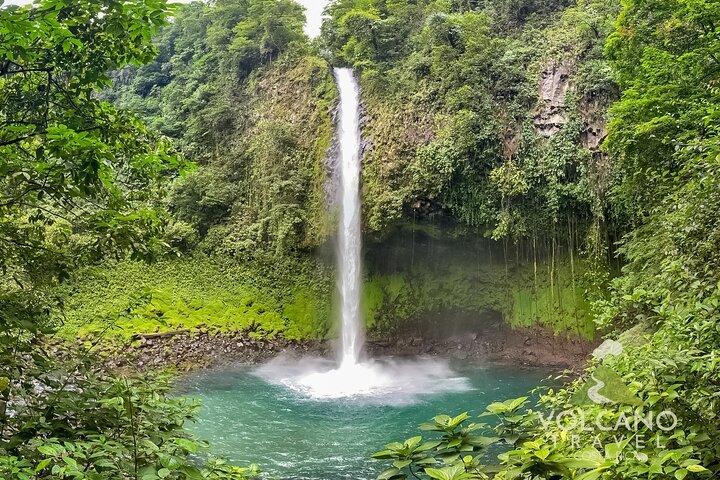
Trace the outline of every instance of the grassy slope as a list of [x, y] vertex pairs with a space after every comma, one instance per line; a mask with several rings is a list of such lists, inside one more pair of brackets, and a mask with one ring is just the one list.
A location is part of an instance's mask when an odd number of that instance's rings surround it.
[[66, 323], [62, 331], [69, 336], [77, 335], [92, 338], [105, 331], [109, 337], [128, 340], [134, 333], [205, 327], [213, 331], [247, 329], [269, 337], [279, 334], [292, 339], [323, 337], [327, 329], [329, 314], [329, 276], [308, 263], [286, 264], [284, 268], [265, 269], [234, 264], [222, 264], [210, 258], [200, 257], [165, 261], [151, 265], [135, 262], [125, 262], [105, 267], [92, 267], [83, 271], [75, 281], [65, 286], [61, 294], [65, 297]]

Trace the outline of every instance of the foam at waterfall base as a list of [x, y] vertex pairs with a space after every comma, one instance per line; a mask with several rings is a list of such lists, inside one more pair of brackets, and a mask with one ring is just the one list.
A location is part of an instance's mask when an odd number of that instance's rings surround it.
[[405, 405], [415, 403], [420, 396], [448, 392], [466, 391], [472, 389], [467, 379], [454, 373], [446, 361], [422, 357], [410, 360], [388, 359], [371, 360], [360, 363], [346, 363], [339, 365], [331, 360], [309, 357], [299, 359], [281, 356], [257, 368], [254, 373], [269, 383], [285, 387], [309, 399], [316, 400], [351, 399], [365, 403], [389, 405]]

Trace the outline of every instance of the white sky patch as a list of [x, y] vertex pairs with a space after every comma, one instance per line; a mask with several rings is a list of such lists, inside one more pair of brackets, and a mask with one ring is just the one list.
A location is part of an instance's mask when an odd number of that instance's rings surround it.
[[323, 13], [330, 0], [295, 0], [306, 9], [306, 19], [305, 32], [311, 39], [320, 36], [322, 23], [324, 18]]

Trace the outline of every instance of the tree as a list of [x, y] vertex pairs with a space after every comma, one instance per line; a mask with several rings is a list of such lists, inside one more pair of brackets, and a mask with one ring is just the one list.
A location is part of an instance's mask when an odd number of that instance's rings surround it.
[[[47, 0], [30, 7], [10, 7], [0, 10], [0, 267], [5, 271], [3, 300], [18, 293], [27, 304], [30, 292], [55, 279], [65, 277], [75, 260], [127, 253], [136, 258], [148, 258], [161, 246], [158, 237], [164, 222], [163, 213], [152, 205], [168, 179], [183, 167], [168, 141], [154, 134], [133, 116], [99, 100], [96, 92], [109, 85], [108, 72], [130, 63], [137, 64], [151, 60], [156, 53], [149, 39], [170, 13], [165, 0], [127, 2], [79, 0]], [[10, 320], [17, 317], [0, 307], [0, 328], [7, 328]]]
[[713, 123], [705, 121], [712, 106], [720, 102], [720, 91], [716, 88], [720, 74], [720, 37], [717, 32], [720, 21], [720, 6], [717, 2], [701, 0], [682, 1], [672, 0], [633, 0], [625, 3], [616, 30], [608, 40], [607, 53], [613, 63], [623, 92], [622, 98], [611, 110], [612, 119], [607, 149], [616, 156], [621, 182], [616, 192], [617, 205], [634, 221], [644, 218], [663, 196], [657, 194], [663, 185], [665, 176], [677, 174], [686, 164], [677, 153], [696, 140], [713, 136]]
[[288, 0], [249, 0], [247, 14], [245, 18], [234, 27], [235, 36], [230, 50], [238, 55], [238, 62], [245, 76], [259, 65], [274, 59], [292, 43], [301, 41], [305, 38], [302, 32], [304, 17], [302, 8], [298, 3]]
[[137, 118], [97, 99], [98, 90], [110, 84], [106, 72], [126, 64], [146, 62], [155, 55], [149, 39], [170, 13], [165, 0], [149, 0], [145, 2], [113, 2], [48, 0], [32, 6], [0, 8], [0, 269], [0, 356], [3, 366], [2, 374], [12, 379], [4, 388], [5, 400], [14, 386], [24, 352], [42, 353], [33, 347], [33, 334], [50, 329], [47, 321], [56, 304], [45, 289], [55, 281], [66, 278], [74, 264], [112, 254], [146, 258], [157, 252], [165, 216], [153, 204], [167, 179], [183, 167], [168, 141], [151, 133]]

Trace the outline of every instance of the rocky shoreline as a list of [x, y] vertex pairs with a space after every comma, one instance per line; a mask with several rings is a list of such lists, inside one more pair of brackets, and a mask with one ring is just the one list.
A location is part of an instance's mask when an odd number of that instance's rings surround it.
[[[578, 368], [583, 366], [596, 343], [576, 336], [560, 335], [539, 327], [516, 329], [496, 325], [491, 329], [441, 338], [437, 336], [399, 331], [382, 337], [372, 336], [367, 340], [366, 351], [370, 357], [425, 355], [468, 361], [506, 361], [520, 365], [565, 368]], [[170, 332], [140, 336], [133, 342], [109, 357], [109, 365], [115, 369], [143, 370], [170, 367], [182, 371], [189, 371], [240, 363], [262, 363], [282, 353], [288, 354], [327, 357], [333, 355], [334, 346], [332, 341], [298, 341], [281, 338], [264, 338], [251, 333], [241, 331], [214, 333], [206, 329], [191, 331]]]
[[413, 337], [400, 336], [390, 341], [382, 340], [369, 341], [367, 348], [369, 353], [374, 356], [393, 355], [433, 355], [466, 361], [502, 360], [521, 365], [566, 368], [574, 369], [584, 366], [590, 354], [597, 345], [597, 342], [569, 335], [555, 335], [552, 331], [539, 327], [515, 329], [504, 328], [496, 331], [491, 334], [487, 332], [466, 334], [442, 339], [417, 336]]

